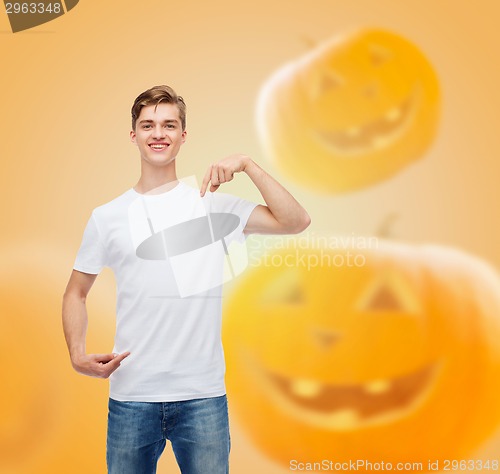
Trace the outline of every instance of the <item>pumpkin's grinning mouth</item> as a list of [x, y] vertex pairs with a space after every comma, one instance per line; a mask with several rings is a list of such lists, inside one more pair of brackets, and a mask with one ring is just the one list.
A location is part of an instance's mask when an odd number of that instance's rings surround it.
[[428, 384], [433, 372], [434, 364], [430, 364], [410, 374], [391, 379], [376, 381], [360, 385], [327, 385], [318, 383], [317, 393], [313, 394], [311, 390], [304, 390], [300, 387], [312, 383], [298, 380], [293, 380], [268, 372], [267, 375], [281, 392], [298, 406], [319, 412], [326, 413], [342, 410], [355, 410], [362, 420], [378, 414], [393, 410], [407, 407]]
[[328, 130], [320, 130], [315, 133], [318, 139], [320, 139], [324, 145], [333, 149], [336, 154], [348, 156], [351, 155], [364, 154], [368, 151], [375, 149], [383, 149], [388, 147], [392, 142], [396, 141], [411, 123], [415, 114], [418, 92], [418, 88], [416, 88], [414, 93], [397, 106], [391, 107], [382, 117], [367, 123], [349, 128], [334, 131]]
[[248, 351], [241, 349], [242, 362], [272, 402], [276, 409], [286, 412], [288, 416], [298, 419], [305, 423], [336, 431], [352, 430], [394, 421], [412, 413], [430, 394], [442, 364], [437, 362], [427, 364], [408, 374], [392, 378], [375, 380], [359, 384], [326, 384], [317, 380], [286, 377], [268, 369], [264, 369]]

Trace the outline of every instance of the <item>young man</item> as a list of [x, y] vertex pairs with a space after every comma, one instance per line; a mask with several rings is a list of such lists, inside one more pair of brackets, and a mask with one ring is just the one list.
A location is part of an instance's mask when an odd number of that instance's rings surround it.
[[[310, 223], [309, 215], [284, 188], [246, 155], [235, 154], [209, 166], [199, 191], [176, 178], [176, 157], [186, 138], [186, 107], [183, 99], [167, 86], [156, 86], [140, 94], [133, 104], [131, 140], [138, 148], [141, 159], [141, 174], [137, 184], [115, 199], [94, 209], [87, 224], [79, 251], [63, 299], [63, 326], [73, 368], [81, 374], [110, 379], [107, 449], [108, 472], [112, 474], [154, 473], [167, 439], [171, 442], [176, 459], [183, 474], [223, 474], [228, 472], [230, 441], [224, 375], [225, 369], [221, 338], [222, 281], [212, 280], [221, 270], [220, 262], [228, 257], [228, 247], [233, 243], [244, 243], [245, 236], [251, 233], [285, 234], [302, 232]], [[117, 283], [117, 324], [113, 354], [87, 354], [85, 344], [87, 323], [86, 298], [97, 276], [105, 265], [114, 271]], [[240, 172], [246, 173], [261, 193], [266, 205], [259, 205], [215, 190]], [[232, 217], [218, 229], [216, 216]]]

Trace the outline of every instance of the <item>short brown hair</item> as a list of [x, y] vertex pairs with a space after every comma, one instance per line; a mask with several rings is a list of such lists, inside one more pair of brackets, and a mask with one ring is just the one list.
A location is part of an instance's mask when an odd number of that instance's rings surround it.
[[183, 98], [177, 94], [172, 88], [166, 85], [158, 85], [160, 86], [155, 86], [141, 93], [135, 100], [131, 110], [132, 118], [132, 129], [135, 130], [137, 120], [143, 107], [153, 105], [157, 105], [161, 102], [176, 104], [179, 110], [179, 115], [181, 122], [183, 132], [186, 126], [186, 105]]

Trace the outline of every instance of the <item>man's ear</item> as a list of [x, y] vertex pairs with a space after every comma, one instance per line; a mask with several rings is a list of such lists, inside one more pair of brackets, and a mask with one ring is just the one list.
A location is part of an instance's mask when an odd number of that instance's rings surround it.
[[182, 133], [182, 143], [185, 143], [187, 134], [187, 130], [184, 130]]
[[131, 130], [130, 133], [130, 139], [133, 144], [137, 145], [136, 140], [136, 134], [134, 130]]

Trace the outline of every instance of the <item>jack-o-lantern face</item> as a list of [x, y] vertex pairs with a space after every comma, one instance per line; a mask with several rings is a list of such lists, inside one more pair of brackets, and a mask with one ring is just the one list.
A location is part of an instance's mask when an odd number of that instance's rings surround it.
[[309, 54], [279, 71], [263, 87], [258, 106], [258, 127], [263, 143], [282, 171], [291, 178], [314, 189], [330, 192], [348, 191], [377, 182], [390, 176], [407, 164], [421, 156], [431, 143], [437, 127], [439, 94], [437, 78], [430, 64], [418, 49], [408, 41], [397, 35], [382, 30], [362, 30], [322, 45]]
[[[422, 310], [416, 297], [396, 272], [387, 272], [381, 275], [370, 275], [371, 283], [364, 290], [354, 282], [330, 280], [331, 285], [340, 284], [346, 297], [324, 309], [335, 316], [328, 322], [314, 323], [312, 318], [308, 336], [309, 344], [302, 347], [305, 353], [313, 348], [327, 366], [320, 377], [288, 377], [278, 371], [273, 371], [258, 363], [260, 357], [242, 349], [242, 356], [248, 367], [259, 380], [269, 396], [292, 417], [305, 423], [332, 430], [350, 430], [364, 428], [371, 425], [384, 423], [404, 415], [426, 396], [439, 370], [438, 358], [433, 355], [411, 362], [412, 370], [408, 370], [408, 360], [404, 360], [406, 366], [394, 371], [397, 376], [388, 376], [374, 366], [370, 376], [354, 377], [344, 374], [333, 377], [333, 370], [347, 371], [347, 367], [336, 367], [333, 359], [329, 360], [329, 354], [352, 350], [352, 335], [355, 331], [364, 337], [367, 331], [380, 332], [380, 328], [387, 324], [392, 334], [401, 334], [396, 341], [385, 340], [384, 344], [390, 344], [393, 351], [402, 351], [410, 345], [420, 349], [425, 334], [420, 327]], [[259, 305], [276, 320], [280, 310], [290, 305], [294, 308], [313, 309], [315, 305], [306, 303], [305, 291], [312, 282], [302, 281], [304, 277], [296, 268], [286, 268], [278, 281], [280, 288], [272, 287], [263, 291]], [[264, 358], [270, 363], [273, 356], [281, 359], [286, 353], [270, 353]], [[297, 323], [287, 310], [287, 325], [291, 328]], [[354, 291], [350, 299], [344, 292], [346, 283], [353, 283], [349, 288]], [[300, 325], [293, 329], [299, 334], [306, 329]], [[366, 365], [369, 354], [365, 359], [361, 358], [356, 362]], [[348, 370], [354, 370], [354, 360]], [[295, 367], [302, 361], [296, 360]], [[331, 326], [332, 321], [338, 326]], [[361, 356], [365, 349], [360, 349]], [[350, 357], [347, 351], [345, 357]], [[269, 291], [273, 292], [269, 298]]]
[[[500, 338], [499, 296], [500, 281], [477, 260], [446, 249], [419, 249], [389, 243], [376, 251], [356, 250], [362, 257], [362, 265], [321, 265], [308, 270], [303, 266], [291, 267], [285, 253], [281, 253], [281, 263], [253, 269], [231, 297], [227, 307], [224, 329], [228, 390], [234, 406], [256, 443], [270, 456], [286, 463], [301, 456], [305, 459], [365, 459], [395, 461], [417, 461], [466, 454], [491, 432], [500, 419], [500, 349], [494, 337]], [[316, 261], [347, 259], [347, 252], [311, 250], [304, 252]], [[464, 428], [457, 434], [457, 425]]]

